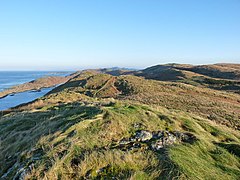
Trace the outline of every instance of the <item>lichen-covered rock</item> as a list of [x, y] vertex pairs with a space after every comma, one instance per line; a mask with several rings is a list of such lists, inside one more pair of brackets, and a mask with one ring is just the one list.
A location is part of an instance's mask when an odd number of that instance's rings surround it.
[[143, 142], [151, 140], [153, 136], [151, 132], [143, 130], [139, 131], [138, 131], [135, 136], [135, 138], [138, 142], [139, 141]]
[[151, 148], [154, 150], [159, 150], [163, 148], [164, 146], [162, 141], [160, 140], [157, 141], [151, 144]]
[[167, 131], [166, 132], [162, 132], [158, 139], [151, 144], [151, 148], [154, 150], [160, 150], [160, 149], [165, 147], [166, 146], [171, 145], [175, 143], [177, 143], [178, 140], [177, 137]]
[[196, 138], [193, 134], [180, 132], [176, 131], [172, 132], [166, 131], [155, 131], [151, 132], [146, 130], [140, 130], [142, 131], [137, 131], [135, 135], [133, 137], [127, 138], [123, 138], [123, 139], [119, 141], [118, 145], [113, 148], [117, 147], [121, 149], [126, 151], [135, 149], [139, 148], [144, 149], [149, 148], [155, 151], [157, 151], [168, 146], [179, 143], [183, 142], [190, 143], [195, 142]]

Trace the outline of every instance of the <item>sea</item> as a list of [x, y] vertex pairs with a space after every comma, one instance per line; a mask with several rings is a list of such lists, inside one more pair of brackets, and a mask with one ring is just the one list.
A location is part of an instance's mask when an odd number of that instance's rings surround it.
[[[0, 71], [0, 91], [3, 91], [13, 86], [25, 83], [42, 77], [51, 76], [66, 76], [72, 73], [73, 72], [68, 72], [38, 71]], [[9, 108], [17, 106], [21, 104], [30, 102], [38, 98], [43, 96], [53, 89], [53, 87], [51, 88], [45, 88], [40, 91], [28, 91], [20, 93], [15, 93], [17, 94], [7, 96], [1, 99], [0, 100], [0, 111], [9, 109]]]

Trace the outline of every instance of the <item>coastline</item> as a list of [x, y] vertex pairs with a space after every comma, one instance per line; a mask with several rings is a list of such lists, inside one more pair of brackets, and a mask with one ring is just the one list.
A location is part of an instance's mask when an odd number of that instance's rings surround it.
[[17, 93], [29, 91], [33, 90], [38, 91], [42, 89], [43, 88], [47, 88], [55, 86], [59, 84], [67, 82], [69, 80], [70, 76], [63, 76], [65, 77], [57, 76], [47, 76], [49, 77], [44, 77], [36, 79], [32, 81], [28, 82], [18, 85], [12, 87], [8, 89], [1, 92], [0, 93], [0, 99], [12, 94], [14, 94], [13, 95]]
[[26, 91], [13, 94], [15, 95], [13, 96], [8, 95], [4, 98], [0, 99], [0, 103], [1, 103], [0, 107], [0, 111], [4, 111], [8, 110], [12, 109], [11, 110], [16, 108], [22, 105], [30, 103], [45, 95], [57, 86], [53, 86], [53, 87], [46, 88], [42, 88], [41, 91], [32, 92], [30, 89], [30, 91]]
[[30, 103], [41, 97], [42, 97], [48, 93], [56, 87], [67, 82], [70, 79], [76, 75], [76, 73], [68, 73], [67, 75], [63, 76], [51, 76], [41, 77], [31, 81], [18, 85], [11, 87], [8, 89], [0, 92], [0, 110], [1, 112], [10, 110], [20, 106], [26, 104]]

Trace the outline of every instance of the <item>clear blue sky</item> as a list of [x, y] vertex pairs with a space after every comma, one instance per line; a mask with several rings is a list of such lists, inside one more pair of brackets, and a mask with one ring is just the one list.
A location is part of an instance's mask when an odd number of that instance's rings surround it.
[[0, 2], [0, 70], [37, 70], [62, 69], [60, 70], [100, 67], [122, 66], [129, 67], [143, 67], [155, 64], [172, 62], [198, 64], [222, 62], [231, 62], [240, 63], [240, 0], [5, 0]]

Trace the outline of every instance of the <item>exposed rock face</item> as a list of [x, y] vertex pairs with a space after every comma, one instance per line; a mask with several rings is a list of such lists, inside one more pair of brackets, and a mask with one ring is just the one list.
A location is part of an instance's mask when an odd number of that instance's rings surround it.
[[155, 151], [158, 151], [168, 146], [183, 142], [190, 143], [196, 140], [196, 138], [193, 134], [180, 132], [176, 131], [175, 132], [163, 131], [156, 131], [152, 132], [144, 130], [140, 130], [142, 131], [137, 131], [135, 135], [132, 137], [128, 138], [124, 138], [120, 140], [117, 147], [121, 148], [123, 150], [131, 150], [135, 148], [151, 149]]

